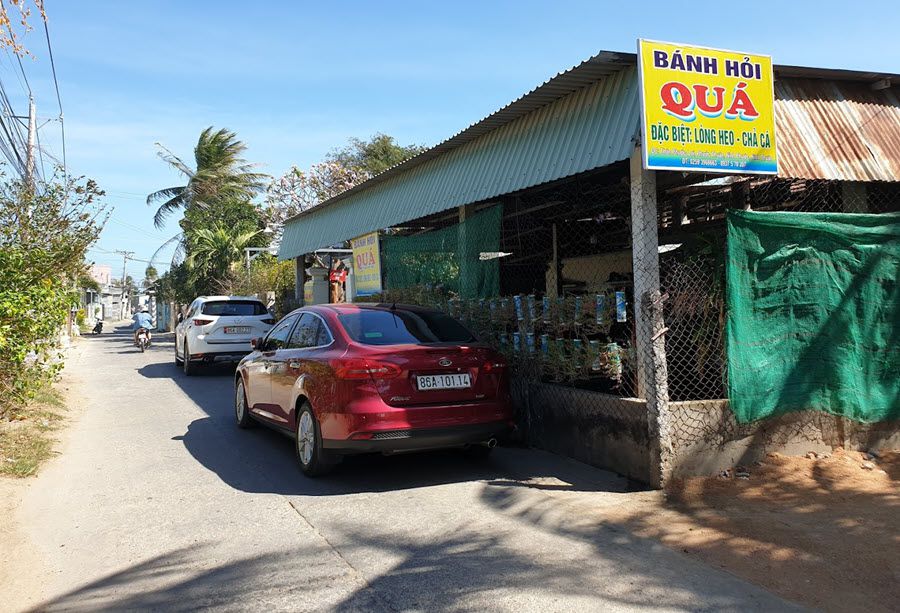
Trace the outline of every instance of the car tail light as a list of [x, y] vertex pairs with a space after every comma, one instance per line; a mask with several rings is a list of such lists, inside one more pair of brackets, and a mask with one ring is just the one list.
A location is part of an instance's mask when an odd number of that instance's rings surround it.
[[506, 368], [506, 363], [498, 361], [490, 361], [483, 364], [481, 368], [482, 372], [488, 373], [495, 372], [502, 369]]
[[361, 379], [376, 379], [374, 380], [395, 378], [401, 375], [402, 371], [400, 367], [393, 363], [370, 359], [362, 358], [344, 358], [331, 361], [331, 365], [335, 372], [336, 377], [340, 379], [356, 380]]
[[213, 320], [212, 320], [196, 318], [192, 320], [192, 322], [195, 326], [202, 326], [207, 325], [213, 323]]
[[261, 320], [262, 323], [268, 325], [274, 325], [277, 321], [273, 318], [266, 318]]

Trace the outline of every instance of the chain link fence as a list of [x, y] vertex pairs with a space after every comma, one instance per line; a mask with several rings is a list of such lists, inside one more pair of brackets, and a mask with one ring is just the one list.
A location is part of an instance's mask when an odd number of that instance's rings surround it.
[[[513, 394], [525, 440], [643, 479], [648, 474], [648, 450], [661, 426], [682, 447], [699, 441], [719, 445], [756, 432], [752, 426], [738, 424], [725, 405], [727, 376], [724, 338], [725, 312], [725, 214], [728, 207], [775, 211], [890, 212], [900, 210], [900, 189], [895, 185], [659, 173], [661, 184], [639, 187], [657, 192], [657, 221], [635, 226], [632, 219], [633, 187], [627, 163], [470, 208], [467, 221], [454, 211], [417, 220], [387, 231], [389, 248], [384, 263], [387, 290], [375, 299], [436, 307], [462, 320], [483, 340], [505, 354], [514, 375]], [[663, 393], [674, 406], [667, 423], [654, 425], [645, 398]], [[788, 418], [788, 430], [822, 432], [821, 415], [814, 414], [806, 421]], [[476, 270], [491, 283], [466, 283], [467, 270]], [[650, 371], [654, 355], [659, 355], [664, 341], [665, 360]], [[635, 287], [654, 289], [658, 275], [659, 293], [635, 294]], [[648, 327], [635, 326], [636, 317], [644, 317]], [[644, 297], [644, 310], [635, 307]], [[442, 275], [430, 275], [439, 266]]]
[[[752, 439], [759, 445], [782, 445], [789, 441], [824, 442], [843, 445], [845, 434], [856, 427], [847, 420], [815, 411], [804, 411], [766, 420], [766, 424], [738, 422], [724, 401], [727, 396], [727, 376], [725, 345], [725, 211], [731, 207], [768, 211], [855, 213], [887, 213], [900, 211], [900, 185], [888, 184], [765, 178], [728, 177], [686, 186], [673, 186], [660, 192], [661, 242], [668, 236], [673, 237], [672, 251], [660, 254], [662, 292], [665, 296], [666, 351], [673, 437], [677, 451], [697, 444], [721, 448], [734, 441]], [[690, 227], [699, 228], [697, 232], [685, 232]]]

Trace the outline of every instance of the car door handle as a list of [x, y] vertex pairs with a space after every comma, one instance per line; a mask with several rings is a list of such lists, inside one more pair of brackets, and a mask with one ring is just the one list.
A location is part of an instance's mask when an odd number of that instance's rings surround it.
[[292, 361], [288, 363], [288, 367], [292, 369], [299, 369], [301, 365], [300, 362], [294, 361]]

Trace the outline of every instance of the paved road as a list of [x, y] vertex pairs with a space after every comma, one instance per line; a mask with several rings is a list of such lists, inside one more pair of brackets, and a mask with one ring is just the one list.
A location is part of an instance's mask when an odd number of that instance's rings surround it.
[[761, 589], [622, 530], [582, 520], [555, 490], [594, 506], [636, 503], [624, 479], [540, 452], [503, 448], [487, 464], [475, 464], [451, 452], [400, 456], [354, 458], [328, 479], [308, 480], [295, 468], [291, 441], [264, 428], [241, 432], [232, 424], [230, 372], [220, 370], [189, 379], [173, 366], [171, 342], [162, 336], [146, 355], [132, 348], [123, 333], [81, 339], [68, 369], [81, 381], [85, 404], [59, 457], [32, 483], [19, 510], [19, 519], [44, 565], [38, 598], [48, 610], [163, 608], [177, 610], [210, 607], [232, 610], [504, 610], [515, 611], [740, 609], [775, 610], [789, 606]]

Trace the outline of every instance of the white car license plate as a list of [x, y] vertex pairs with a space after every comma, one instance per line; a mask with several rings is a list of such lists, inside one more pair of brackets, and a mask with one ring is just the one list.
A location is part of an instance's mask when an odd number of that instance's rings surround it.
[[465, 389], [471, 387], [471, 380], [469, 374], [442, 374], [438, 375], [417, 376], [417, 386], [420, 391], [453, 389]]
[[249, 326], [232, 326], [230, 327], [225, 327], [223, 331], [227, 334], [249, 334], [251, 329]]

